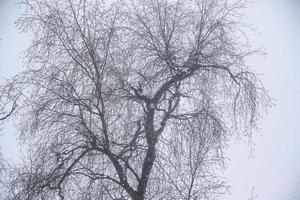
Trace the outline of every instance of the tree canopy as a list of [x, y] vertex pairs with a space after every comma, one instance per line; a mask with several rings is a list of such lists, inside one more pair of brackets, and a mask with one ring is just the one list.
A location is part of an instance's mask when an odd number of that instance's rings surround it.
[[27, 50], [24, 70], [0, 86], [0, 110], [6, 118], [14, 117], [18, 127], [25, 154], [22, 164], [16, 168], [11, 176], [10, 191], [7, 199], [16, 200], [77, 199], [132, 199], [136, 200], [151, 199], [217, 199], [227, 190], [224, 180], [218, 178], [215, 173], [224, 162], [223, 151], [232, 135], [237, 134], [250, 136], [263, 108], [269, 105], [270, 101], [261, 82], [251, 67], [247, 65], [246, 58], [258, 52], [252, 49], [243, 31], [242, 10], [249, 3], [245, 1], [209, 0], [124, 0], [117, 1], [84, 0], [26, 0], [22, 2], [24, 10], [23, 15], [17, 23], [21, 30], [31, 35], [31, 45]]

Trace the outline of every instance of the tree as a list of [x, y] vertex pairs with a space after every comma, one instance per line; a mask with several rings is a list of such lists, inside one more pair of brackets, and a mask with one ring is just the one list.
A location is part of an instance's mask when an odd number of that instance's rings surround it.
[[7, 177], [9, 168], [10, 166], [6, 160], [4, 159], [3, 158], [1, 152], [0, 154], [0, 199], [5, 199], [8, 187], [7, 188], [8, 184], [9, 178]]
[[[2, 194], [3, 177], [4, 169], [4, 162], [2, 158], [2, 154], [0, 154], [0, 190]], [[2, 195], [0, 195], [0, 198], [2, 198]]]
[[26, 69], [1, 86], [1, 100], [9, 105], [16, 105], [10, 117], [14, 117], [20, 131], [20, 141], [24, 144], [25, 154], [22, 164], [15, 171], [10, 184], [10, 195], [6, 198], [15, 200], [22, 199], [132, 199], [136, 200], [151, 199], [216, 199], [226, 191], [226, 184], [214, 174], [224, 162], [223, 150], [234, 133], [250, 136], [263, 108], [269, 105], [270, 101], [261, 82], [246, 61], [247, 57], [258, 51], [251, 49], [242, 30], [241, 11], [248, 3], [244, 1], [230, 2], [226, 0], [142, 0], [122, 0], [113, 2], [77, 0], [24, 0], [23, 4], [25, 11], [17, 23], [21, 30], [31, 34], [32, 42], [26, 53]]

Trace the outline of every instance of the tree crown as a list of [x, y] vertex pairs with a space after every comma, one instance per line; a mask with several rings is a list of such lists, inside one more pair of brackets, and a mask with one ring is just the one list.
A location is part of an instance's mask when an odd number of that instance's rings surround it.
[[[27, 155], [22, 166], [16, 171], [11, 186], [12, 195], [9, 199], [152, 199], [205, 199], [216, 198], [225, 191], [224, 182], [214, 177], [214, 171], [223, 161], [223, 149], [234, 132], [242, 133], [249, 136], [258, 119], [261, 108], [269, 105], [270, 101], [261, 82], [246, 61], [246, 57], [258, 52], [251, 49], [240, 27], [240, 10], [248, 4], [244, 1], [208, 0], [175, 1], [171, 0], [124, 0], [108, 3], [104, 1], [68, 0], [53, 1], [35, 0], [27, 0], [22, 3], [26, 10], [18, 22], [19, 27], [33, 36], [31, 45], [26, 54], [26, 69], [1, 86], [0, 110], [5, 118], [15, 115], [21, 132], [20, 138], [27, 146]], [[4, 112], [8, 107], [13, 109], [7, 116]]]

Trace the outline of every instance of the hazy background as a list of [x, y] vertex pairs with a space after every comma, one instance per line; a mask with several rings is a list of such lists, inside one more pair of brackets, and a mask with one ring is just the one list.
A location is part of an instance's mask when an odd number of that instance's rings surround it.
[[[235, 142], [229, 150], [228, 157], [232, 160], [228, 161], [228, 167], [224, 174], [231, 186], [231, 195], [226, 196], [225, 200], [249, 200], [253, 186], [255, 200], [300, 200], [300, 194], [300, 82], [300, 0], [258, 0], [246, 13], [248, 23], [253, 24], [260, 32], [249, 39], [256, 45], [263, 44], [267, 54], [265, 58], [256, 58], [251, 61], [269, 91], [270, 96], [275, 99], [276, 106], [270, 109], [261, 122], [259, 131], [254, 136], [253, 152], [246, 141]], [[22, 69], [21, 53], [29, 43], [27, 37], [20, 34], [13, 23], [21, 13], [15, 4], [19, 0], [0, 0], [0, 81], [13, 75]], [[0, 141], [1, 151], [6, 159], [17, 162], [19, 151], [16, 139], [15, 131], [10, 124], [6, 129], [0, 130]]]

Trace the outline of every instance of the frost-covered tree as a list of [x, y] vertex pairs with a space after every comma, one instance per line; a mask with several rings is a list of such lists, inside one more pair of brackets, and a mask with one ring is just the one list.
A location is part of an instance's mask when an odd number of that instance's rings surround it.
[[123, 0], [117, 1], [85, 0], [23, 0], [24, 13], [17, 23], [21, 30], [30, 34], [32, 40], [26, 54], [25, 69], [0, 87], [0, 105], [2, 109], [14, 108], [9, 117], [13, 117], [20, 133], [20, 138], [25, 154], [21, 165], [14, 171], [10, 185], [10, 193], [7, 198], [12, 200], [93, 199], [218, 199], [226, 189], [225, 183], [214, 174], [223, 165], [224, 159], [223, 150], [233, 134], [251, 136], [252, 130], [255, 126], [262, 108], [269, 105], [269, 100], [260, 81], [246, 61], [247, 57], [258, 52], [252, 50], [242, 30], [241, 11], [248, 3], [243, 0], [233, 2], [225, 0]]

